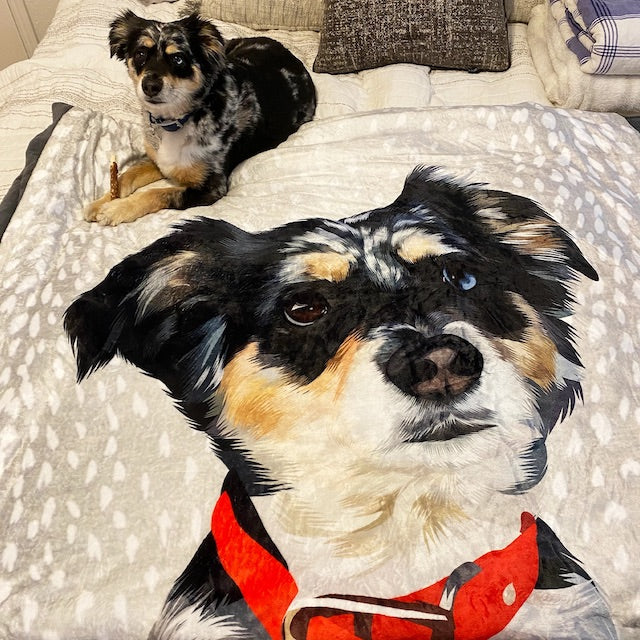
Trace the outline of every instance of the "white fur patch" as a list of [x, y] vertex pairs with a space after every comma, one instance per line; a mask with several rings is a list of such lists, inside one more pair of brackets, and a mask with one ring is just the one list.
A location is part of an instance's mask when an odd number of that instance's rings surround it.
[[161, 615], [154, 625], [147, 640], [250, 640], [248, 633], [228, 616], [212, 617], [203, 618], [200, 605], [194, 604], [182, 608], [184, 603], [179, 599], [165, 607]]
[[198, 255], [192, 251], [181, 251], [160, 263], [130, 295], [138, 295], [138, 306], [134, 322], [138, 323], [144, 319], [149, 312], [161, 310], [170, 304], [172, 300], [171, 291], [177, 287], [186, 286], [185, 282], [180, 275], [180, 271], [194, 262]]
[[[454, 322], [441, 330], [469, 341], [482, 353], [485, 365], [477, 386], [444, 410], [409, 397], [386, 378], [376, 360], [387, 339], [382, 335], [355, 342], [343, 367], [325, 383], [296, 386], [279, 368], [254, 368], [252, 373], [244, 372], [244, 383], [266, 391], [258, 402], [280, 395], [273, 411], [291, 407], [272, 430], [233, 423], [223, 410], [219, 426], [223, 435], [237, 439], [256, 462], [268, 469], [274, 478], [291, 488], [268, 499], [269, 507], [256, 504], [268, 530], [286, 554], [301, 589], [319, 589], [318, 578], [328, 593], [340, 592], [344, 577], [357, 584], [360, 572], [397, 571], [392, 567], [420, 559], [420, 568], [414, 568], [415, 579], [423, 586], [451, 571], [429, 553], [454, 535], [469, 536], [468, 527], [478, 532], [478, 508], [498, 496], [507, 504], [515, 506], [517, 499], [501, 493], [528, 479], [532, 471], [518, 459], [541, 435], [534, 394], [513, 365], [500, 357], [488, 338], [466, 322]], [[492, 426], [448, 439], [425, 438], [421, 441], [409, 441], [406, 425], [440, 425], [445, 431], [449, 420], [458, 425], [479, 420]], [[461, 562], [480, 556], [487, 548], [459, 550]], [[332, 576], [318, 575], [308, 564], [333, 566]], [[389, 595], [397, 595], [407, 585], [395, 585], [387, 575]], [[515, 534], [521, 509], [507, 512]], [[310, 558], [309, 544], [317, 545], [315, 560]], [[486, 538], [478, 536], [480, 547]]]
[[163, 132], [155, 158], [156, 163], [164, 175], [170, 175], [174, 169], [192, 166], [207, 157], [209, 164], [212, 157], [223, 148], [216, 136], [211, 136], [209, 143], [205, 148], [197, 142], [191, 122], [187, 122], [183, 128], [173, 132]]

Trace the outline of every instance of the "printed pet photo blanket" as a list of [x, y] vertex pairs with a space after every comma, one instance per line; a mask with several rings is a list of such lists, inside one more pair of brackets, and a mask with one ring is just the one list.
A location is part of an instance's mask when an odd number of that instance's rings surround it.
[[141, 147], [140, 126], [76, 107], [63, 115], [45, 147], [0, 245], [1, 318], [0, 363], [1, 464], [0, 636], [10, 638], [323, 638], [638, 638], [640, 464], [637, 451], [638, 210], [639, 136], [621, 117], [525, 106], [393, 109], [315, 120], [277, 148], [244, 163], [233, 173], [228, 195], [211, 207], [149, 215], [132, 224], [106, 229], [81, 220], [82, 206], [105, 190], [112, 153], [124, 168]]

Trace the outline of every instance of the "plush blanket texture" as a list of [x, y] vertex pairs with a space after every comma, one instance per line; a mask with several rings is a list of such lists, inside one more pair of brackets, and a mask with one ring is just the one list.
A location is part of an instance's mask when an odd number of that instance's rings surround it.
[[584, 402], [549, 436], [549, 467], [546, 479], [517, 502], [544, 519], [587, 567], [607, 596], [620, 633], [637, 626], [639, 613], [638, 518], [640, 463], [635, 453], [637, 375], [635, 359], [637, 332], [638, 176], [639, 136], [618, 117], [523, 106], [516, 107], [392, 110], [331, 118], [306, 125], [281, 147], [245, 163], [233, 174], [229, 195], [212, 207], [150, 215], [133, 224], [106, 229], [82, 221], [81, 206], [107, 187], [109, 157], [114, 152], [123, 163], [140, 141], [139, 128], [92, 111], [73, 109], [62, 118], [41, 158], [0, 248], [2, 334], [0, 338], [2, 500], [0, 504], [3, 525], [0, 585], [0, 635], [10, 638], [145, 637], [172, 583], [204, 535], [225, 472], [202, 435], [189, 430], [158, 383], [118, 360], [77, 386], [74, 358], [62, 329], [62, 313], [77, 295], [97, 284], [114, 264], [169, 231], [174, 222], [197, 215], [221, 218], [248, 230], [264, 229], [297, 218], [316, 216], [339, 218], [389, 203], [397, 196], [407, 173], [418, 163], [441, 165], [453, 176], [532, 197], [571, 232], [601, 281], [579, 283], [575, 321], [584, 367]]
[[[640, 75], [598, 75], [584, 72], [578, 59], [567, 45], [551, 6], [545, 4], [534, 8], [527, 26], [527, 38], [534, 65], [543, 83], [547, 97], [555, 106], [598, 111], [612, 111], [627, 115], [640, 115]], [[555, 2], [555, 12], [562, 6]]]
[[[575, 314], [565, 320], [575, 329], [582, 365], [582, 399], [547, 438], [548, 469], [540, 483], [527, 492], [488, 502], [473, 544], [496, 550], [523, 538], [518, 534], [548, 525], [597, 583], [598, 605], [579, 620], [572, 599], [532, 623], [541, 636], [555, 640], [585, 639], [580, 626], [609, 607], [618, 638], [640, 640], [640, 457], [638, 453], [640, 290], [640, 136], [618, 115], [550, 107], [541, 80], [556, 103], [579, 107], [640, 109], [637, 85], [585, 74], [559, 34], [547, 6], [536, 7], [530, 24], [509, 25], [512, 66], [506, 74], [463, 74], [402, 64], [338, 77], [314, 74], [319, 100], [317, 116], [281, 146], [246, 161], [232, 173], [229, 193], [213, 206], [152, 214], [132, 223], [108, 229], [83, 221], [82, 207], [108, 189], [112, 154], [123, 171], [142, 148], [142, 121], [126, 68], [108, 55], [107, 28], [116, 13], [128, 7], [147, 18], [174, 19], [187, 2], [146, 4], [133, 0], [61, 0], [53, 24], [33, 58], [0, 72], [0, 194], [4, 195], [22, 167], [28, 140], [50, 124], [53, 101], [72, 105], [52, 131], [27, 183], [11, 192], [18, 204], [0, 243], [0, 636], [6, 640], [146, 639], [173, 584], [211, 528], [211, 516], [227, 473], [202, 433], [191, 430], [160, 383], [118, 358], [79, 384], [73, 352], [63, 328], [63, 313], [80, 295], [100, 283], [114, 266], [171, 231], [176, 223], [204, 215], [254, 233], [303, 218], [340, 219], [392, 203], [415, 165], [438, 166], [454, 179], [531, 198], [568, 232], [600, 278], [575, 280]], [[310, 67], [318, 49], [318, 32], [266, 32], [281, 41]], [[451, 545], [450, 551], [428, 561], [440, 580], [465, 562], [478, 559], [465, 544]], [[536, 73], [527, 45], [528, 34], [535, 59], [549, 34], [553, 51]], [[226, 37], [256, 35], [249, 28], [231, 23], [218, 24]], [[611, 636], [608, 615], [588, 626]], [[370, 592], [393, 598], [403, 592], [383, 593], [388, 581], [380, 580]], [[409, 583], [413, 576], [402, 568], [388, 578]], [[513, 601], [513, 589], [498, 594], [503, 606]], [[584, 85], [573, 70], [597, 84]], [[367, 575], [352, 577], [366, 586]]]

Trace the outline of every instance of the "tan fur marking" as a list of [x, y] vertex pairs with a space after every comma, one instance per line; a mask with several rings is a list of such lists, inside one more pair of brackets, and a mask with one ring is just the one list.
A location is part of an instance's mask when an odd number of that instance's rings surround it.
[[267, 435], [285, 437], [290, 428], [294, 426], [292, 422], [310, 411], [317, 412], [331, 412], [336, 399], [340, 397], [353, 359], [360, 345], [358, 338], [350, 336], [343, 343], [336, 354], [328, 363], [323, 373], [304, 387], [287, 380], [284, 374], [274, 375], [274, 368], [263, 369], [257, 361], [258, 349], [256, 343], [249, 344], [226, 365], [220, 386], [225, 398], [225, 415], [232, 424], [247, 429], [256, 437]]
[[[139, 188], [162, 178], [162, 175], [156, 165], [151, 160], [147, 159], [134, 165], [121, 174], [118, 179], [121, 200], [127, 199], [126, 207], [128, 208], [130, 204], [129, 196]], [[105, 195], [89, 204], [84, 210], [83, 215], [84, 219], [90, 222], [95, 221], [101, 221], [105, 216], [106, 206], [112, 199], [109, 191]], [[110, 209], [114, 212], [119, 208], [118, 205], [113, 205]], [[129, 217], [125, 214], [120, 213], [117, 217], [122, 218], [122, 216]], [[120, 221], [130, 221], [122, 219]]]
[[131, 79], [134, 83], [138, 80], [138, 75], [133, 63], [133, 59], [128, 59], [127, 62], [127, 66], [128, 74]]
[[188, 78], [181, 78], [170, 75], [165, 76], [165, 81], [170, 83], [173, 88], [179, 88], [189, 93], [199, 90], [203, 83], [203, 76], [201, 70], [196, 66], [192, 66], [192, 76]]
[[161, 179], [163, 177], [157, 166], [150, 159], [146, 159], [129, 168], [119, 177], [120, 197], [125, 198], [138, 189], [151, 183]]
[[559, 239], [551, 234], [550, 232], [554, 224], [544, 219], [538, 219], [519, 224], [509, 224], [497, 225], [497, 232], [502, 235], [507, 242], [526, 253], [534, 255], [548, 251], [559, 250], [563, 247]]
[[166, 176], [182, 186], [195, 187], [200, 187], [204, 185], [208, 174], [208, 168], [206, 163], [201, 162], [185, 167], [172, 167], [167, 173], [169, 174]]
[[200, 38], [203, 45], [215, 53], [222, 56], [224, 55], [224, 46], [215, 34], [211, 27], [207, 25], [204, 25], [200, 30]]
[[165, 49], [165, 53], [168, 55], [171, 55], [179, 52], [180, 50], [177, 45], [173, 44], [169, 44]]
[[516, 307], [528, 318], [530, 325], [523, 331], [524, 341], [501, 339], [496, 340], [496, 346], [503, 356], [515, 365], [521, 373], [547, 391], [556, 378], [556, 362], [557, 350], [554, 343], [545, 333], [541, 325], [538, 314], [522, 297], [514, 293], [512, 296]]
[[111, 195], [109, 191], [100, 198], [92, 202], [86, 206], [83, 212], [83, 217], [86, 221], [91, 222], [96, 221], [97, 216], [101, 209], [103, 205], [111, 201]]
[[146, 154], [151, 161], [155, 164], [157, 161], [157, 150], [149, 143], [148, 139], [145, 139], [144, 145]]
[[492, 215], [488, 209], [487, 215], [482, 216], [484, 220], [496, 235], [502, 236], [502, 241], [512, 246], [519, 252], [533, 256], [561, 251], [563, 247], [562, 241], [551, 232], [557, 226], [555, 222], [545, 218], [536, 218], [523, 222], [515, 222], [504, 219], [497, 215]]
[[150, 49], [154, 47], [156, 43], [155, 42], [151, 37], [147, 36], [143, 36], [139, 39], [138, 43], [142, 46]]
[[145, 215], [164, 209], [178, 207], [181, 195], [185, 188], [180, 187], [168, 187], [135, 192], [126, 198], [122, 198], [105, 203], [100, 209], [95, 218], [98, 223], [107, 226], [113, 226], [125, 222], [131, 222]]
[[541, 216], [522, 221], [513, 221], [502, 211], [499, 200], [480, 191], [473, 196], [473, 201], [480, 209], [477, 213], [497, 235], [503, 236], [503, 241], [513, 246], [522, 253], [534, 256], [562, 250], [563, 246], [562, 241], [557, 237], [553, 235], [553, 231], [558, 225], [554, 220]]
[[297, 256], [302, 263], [305, 274], [313, 278], [337, 282], [345, 280], [349, 274], [354, 259], [347, 255], [336, 253], [312, 252], [313, 253], [304, 254]]
[[396, 248], [399, 257], [406, 262], [412, 263], [429, 256], [439, 256], [451, 253], [452, 248], [448, 246], [436, 235], [420, 231], [416, 231], [401, 240]]

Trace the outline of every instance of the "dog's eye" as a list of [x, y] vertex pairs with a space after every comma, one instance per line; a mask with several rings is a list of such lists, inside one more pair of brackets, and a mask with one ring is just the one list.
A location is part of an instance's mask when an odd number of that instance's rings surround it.
[[476, 277], [472, 274], [464, 270], [462, 266], [457, 265], [455, 266], [443, 266], [442, 273], [443, 281], [462, 291], [467, 291], [475, 287], [477, 282]]
[[285, 302], [284, 309], [285, 318], [294, 325], [303, 327], [311, 325], [327, 313], [329, 306], [326, 300], [318, 294], [310, 293], [298, 295]]
[[139, 65], [143, 65], [146, 61], [148, 56], [148, 52], [146, 48], [144, 49], [138, 49], [134, 54], [134, 60], [135, 64]]
[[181, 68], [185, 67], [187, 63], [186, 59], [183, 55], [179, 54], [173, 54], [171, 57], [171, 61], [173, 65], [179, 68]]

